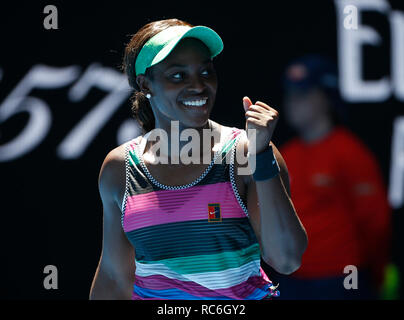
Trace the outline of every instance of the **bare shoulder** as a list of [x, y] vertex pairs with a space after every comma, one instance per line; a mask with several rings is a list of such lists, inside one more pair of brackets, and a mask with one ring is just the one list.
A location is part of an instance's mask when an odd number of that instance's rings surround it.
[[[235, 172], [239, 172], [238, 168], [245, 168], [247, 164], [246, 162], [247, 158], [248, 146], [248, 141], [246, 133], [244, 130], [242, 130], [236, 146], [236, 155], [234, 159], [235, 168], [236, 168]], [[248, 185], [251, 179], [252, 178], [248, 175], [242, 175], [241, 177], [244, 183], [244, 184]]]
[[119, 207], [125, 191], [126, 176], [125, 159], [125, 143], [124, 143], [108, 152], [108, 153], [104, 159], [100, 169], [98, 180], [99, 189], [101, 197], [103, 202], [115, 202]]

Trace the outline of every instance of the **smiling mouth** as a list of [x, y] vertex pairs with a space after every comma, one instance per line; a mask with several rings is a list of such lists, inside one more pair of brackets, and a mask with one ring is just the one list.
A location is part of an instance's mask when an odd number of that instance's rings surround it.
[[183, 99], [182, 104], [188, 107], [202, 107], [206, 105], [207, 103], [208, 98], [202, 98], [200, 99], [184, 100]]

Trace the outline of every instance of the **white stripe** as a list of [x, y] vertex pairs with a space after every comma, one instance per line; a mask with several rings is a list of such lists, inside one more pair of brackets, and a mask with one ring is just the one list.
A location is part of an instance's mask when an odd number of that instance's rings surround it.
[[167, 266], [161, 263], [144, 264], [136, 261], [136, 275], [144, 277], [155, 275], [161, 275], [171, 279], [174, 279], [182, 281], [192, 281], [212, 290], [231, 287], [246, 281], [249, 277], [262, 275], [260, 273], [260, 259], [252, 261], [240, 267], [228, 269], [221, 271], [186, 274], [180, 274], [167, 267]]

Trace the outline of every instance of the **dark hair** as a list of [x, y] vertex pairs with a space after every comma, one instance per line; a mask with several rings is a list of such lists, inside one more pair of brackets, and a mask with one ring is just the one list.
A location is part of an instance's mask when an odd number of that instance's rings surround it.
[[[165, 19], [167, 20], [162, 20], [151, 22], [145, 25], [132, 36], [130, 41], [126, 46], [121, 69], [127, 74], [129, 85], [134, 89], [134, 93], [130, 99], [131, 103], [131, 110], [134, 117], [139, 122], [143, 129], [147, 132], [155, 128], [155, 118], [150, 104], [144, 93], [141, 91], [136, 82], [136, 77], [135, 62], [138, 55], [144, 44], [151, 38], [158, 33], [172, 26], [183, 25], [193, 27], [190, 23], [177, 19]], [[146, 76], [150, 78], [151, 76], [148, 69], [146, 69]]]

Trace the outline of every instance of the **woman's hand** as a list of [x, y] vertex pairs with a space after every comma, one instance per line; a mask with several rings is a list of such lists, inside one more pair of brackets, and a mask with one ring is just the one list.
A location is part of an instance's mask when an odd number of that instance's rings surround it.
[[[246, 120], [246, 130], [248, 137], [248, 149], [250, 154], [258, 153], [266, 149], [269, 144], [276, 126], [278, 119], [278, 111], [272, 108], [263, 102], [257, 101], [254, 105], [249, 97], [243, 97], [243, 104], [245, 112]], [[248, 129], [256, 129], [256, 134], [255, 138], [249, 134]], [[255, 150], [251, 147], [255, 142]]]

